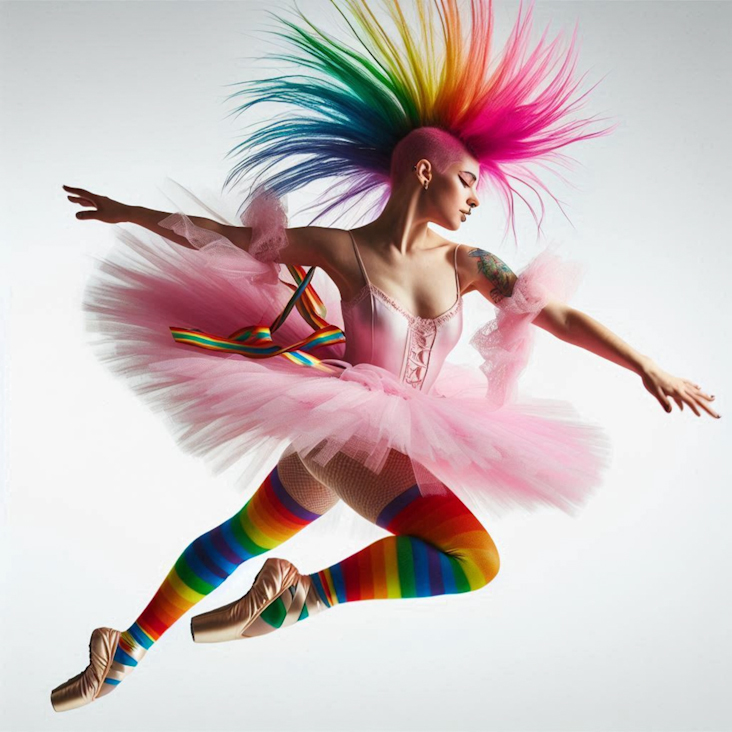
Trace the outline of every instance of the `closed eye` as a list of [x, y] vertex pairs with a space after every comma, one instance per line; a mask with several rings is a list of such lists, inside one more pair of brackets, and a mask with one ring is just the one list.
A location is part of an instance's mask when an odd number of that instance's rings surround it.
[[[469, 175], [473, 178], [473, 183], [468, 183], [464, 180], [460, 174], [459, 177], [465, 188], [466, 187], [470, 187], [478, 180], [472, 172], [467, 171]], [[464, 172], [466, 171], [462, 171], [460, 172]]]

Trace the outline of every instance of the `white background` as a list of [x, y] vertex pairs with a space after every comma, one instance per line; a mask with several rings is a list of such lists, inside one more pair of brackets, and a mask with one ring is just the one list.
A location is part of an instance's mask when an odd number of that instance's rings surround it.
[[[193, 539], [235, 513], [243, 501], [226, 476], [213, 477], [202, 463], [181, 454], [160, 421], [96, 360], [85, 341], [80, 301], [92, 259], [112, 245], [113, 230], [104, 223], [76, 220], [61, 184], [86, 188], [128, 203], [172, 211], [162, 191], [167, 176], [195, 190], [219, 191], [232, 162], [223, 156], [239, 140], [226, 85], [246, 78], [248, 57], [263, 52], [264, 3], [32, 3], [0, 5], [2, 196], [3, 491], [0, 726], [4, 730], [729, 730], [732, 712], [725, 696], [732, 670], [729, 610], [732, 501], [730, 494], [730, 271], [729, 198], [732, 4], [707, 2], [540, 2], [536, 11], [535, 40], [549, 23], [552, 35], [579, 22], [580, 68], [591, 83], [608, 74], [590, 97], [588, 110], [621, 121], [615, 135], [568, 149], [578, 162], [569, 186], [549, 177], [575, 228], [550, 204], [544, 230], [588, 266], [584, 284], [572, 302], [672, 373], [695, 380], [714, 395], [722, 420], [663, 410], [635, 374], [541, 333], [521, 387], [529, 394], [570, 400], [585, 418], [604, 425], [613, 443], [613, 461], [600, 494], [575, 519], [549, 510], [487, 524], [503, 558], [497, 580], [479, 592], [445, 598], [353, 603], [270, 636], [241, 644], [195, 645], [189, 636], [189, 617], [240, 597], [265, 559], [249, 562], [166, 633], [120, 690], [88, 707], [59, 715], [50, 706], [50, 690], [86, 667], [91, 629], [103, 625], [126, 629], [142, 610], [178, 556]], [[277, 551], [309, 573], [344, 558], [383, 533], [354, 515], [337, 522], [326, 516]], [[539, 249], [526, 209], [519, 208], [521, 248], [499, 242], [503, 223], [488, 203], [452, 238], [494, 251], [517, 270]], [[466, 332], [455, 358], [474, 359], [467, 338], [491, 312], [475, 293], [466, 298]], [[499, 3], [496, 34], [503, 41], [515, 17], [518, 3]], [[336, 14], [324, 4], [303, 0], [301, 7], [327, 24]], [[313, 197], [306, 191], [290, 199], [290, 211]]]

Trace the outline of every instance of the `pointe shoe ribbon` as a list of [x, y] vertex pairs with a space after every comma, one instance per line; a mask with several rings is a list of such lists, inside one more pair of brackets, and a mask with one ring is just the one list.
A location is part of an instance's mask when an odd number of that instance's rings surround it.
[[74, 709], [90, 703], [100, 696], [112, 690], [113, 686], [103, 684], [113, 663], [115, 650], [120, 636], [120, 631], [111, 628], [103, 627], [95, 629], [92, 633], [89, 645], [90, 661], [86, 669], [82, 672], [54, 689], [51, 693], [51, 702], [55, 711], [59, 712]]
[[[283, 601], [288, 612], [281, 627], [295, 623], [299, 617], [304, 605], [313, 602], [308, 600], [308, 596], [315, 594], [310, 592], [310, 578], [300, 574], [295, 566], [287, 560], [278, 558], [269, 558], [262, 567], [248, 593], [238, 600], [220, 608], [195, 616], [191, 621], [191, 631], [194, 642], [220, 642], [252, 637], [273, 631], [273, 627], [263, 622], [256, 622], [267, 607], [280, 597]], [[296, 585], [294, 590], [289, 589]]]

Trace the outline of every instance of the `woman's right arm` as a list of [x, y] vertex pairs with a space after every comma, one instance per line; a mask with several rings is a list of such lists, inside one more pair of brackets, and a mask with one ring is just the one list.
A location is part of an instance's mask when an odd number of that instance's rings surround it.
[[[70, 201], [85, 206], [95, 207], [95, 210], [80, 211], [76, 213], [76, 218], [82, 220], [95, 220], [107, 223], [134, 223], [150, 230], [176, 243], [191, 249], [196, 248], [185, 238], [174, 233], [171, 229], [159, 226], [160, 222], [172, 214], [139, 206], [130, 206], [101, 195], [92, 193], [84, 189], [63, 185], [64, 190], [74, 195], [67, 196]], [[223, 231], [226, 227], [219, 223], [203, 217], [189, 216], [188, 218], [198, 227], [205, 228], [225, 235]]]
[[[196, 249], [186, 238], [174, 233], [171, 229], [158, 225], [166, 218], [173, 214], [139, 206], [130, 206], [101, 195], [92, 193], [83, 189], [62, 185], [66, 191], [73, 194], [68, 196], [69, 201], [83, 205], [95, 207], [96, 210], [80, 211], [76, 213], [76, 218], [82, 220], [96, 220], [108, 223], [131, 223], [139, 225], [187, 248]], [[279, 261], [285, 264], [296, 264], [302, 266], [319, 266], [326, 269], [331, 258], [330, 251], [335, 245], [334, 230], [326, 227], [309, 226], [286, 229], [288, 244], [280, 252]], [[205, 217], [187, 216], [195, 226], [213, 231], [223, 236], [243, 250], [248, 251], [252, 237], [252, 227], [221, 224]]]
[[[122, 221], [139, 225], [174, 242], [191, 249], [197, 249], [186, 238], [174, 233], [172, 229], [160, 226], [159, 223], [173, 214], [139, 206], [127, 206], [123, 204], [124, 208], [124, 217]], [[196, 227], [208, 229], [217, 233], [224, 234], [223, 230], [225, 226], [205, 217], [185, 215]]]

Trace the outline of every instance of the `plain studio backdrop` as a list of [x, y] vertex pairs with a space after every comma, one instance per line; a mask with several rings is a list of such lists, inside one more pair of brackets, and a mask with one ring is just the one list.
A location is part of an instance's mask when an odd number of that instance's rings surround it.
[[[563, 242], [569, 255], [586, 264], [586, 277], [571, 305], [588, 313], [674, 375], [689, 378], [716, 396], [721, 420], [676, 409], [667, 415], [636, 374], [538, 331], [532, 361], [521, 381], [522, 394], [569, 400], [585, 418], [604, 426], [613, 443], [612, 463], [597, 495], [577, 518], [547, 509], [486, 522], [503, 558], [498, 578], [479, 592], [435, 598], [355, 602], [266, 637], [240, 643], [197, 645], [190, 638], [189, 618], [242, 596], [267, 555], [253, 559], [168, 630], [120, 690], [85, 708], [58, 715], [50, 706], [50, 690], [86, 667], [90, 632], [98, 625], [126, 629], [141, 612], [185, 546], [241, 508], [241, 490], [177, 448], [162, 421], [97, 361], [85, 338], [80, 301], [95, 256], [111, 248], [115, 226], [76, 219], [61, 184], [79, 187], [129, 203], [172, 212], [168, 178], [215, 199], [233, 160], [224, 158], [251, 117], [235, 120], [225, 96], [253, 71], [248, 59], [269, 49], [261, 29], [272, 26], [263, 2], [7, 3], [2, 4], [2, 335], [3, 363], [2, 698], [0, 710], [2, 730], [729, 730], [732, 724], [728, 695], [732, 653], [730, 626], [731, 411], [729, 197], [732, 4], [704, 2], [537, 2], [533, 39], [550, 23], [550, 37], [579, 23], [579, 72], [589, 72], [584, 87], [605, 77], [591, 95], [587, 112], [620, 121], [613, 136], [576, 145], [568, 151], [578, 162], [567, 184], [552, 176], [544, 178], [564, 204], [573, 226], [550, 201], [540, 243], [526, 208], [518, 204], [520, 248], [500, 238], [504, 219], [490, 200], [451, 238], [495, 252], [517, 271], [550, 239]], [[272, 554], [287, 557], [308, 573], [346, 557], [386, 533], [345, 510], [339, 523], [326, 516]], [[494, 311], [474, 293], [466, 297], [466, 331], [453, 359], [478, 363], [468, 338]], [[514, 21], [519, 3], [496, 4], [496, 33], [501, 45]], [[331, 29], [339, 16], [327, 3], [306, 1], [300, 7]], [[291, 213], [316, 194], [307, 189], [288, 199]], [[234, 211], [239, 190], [225, 200]]]

